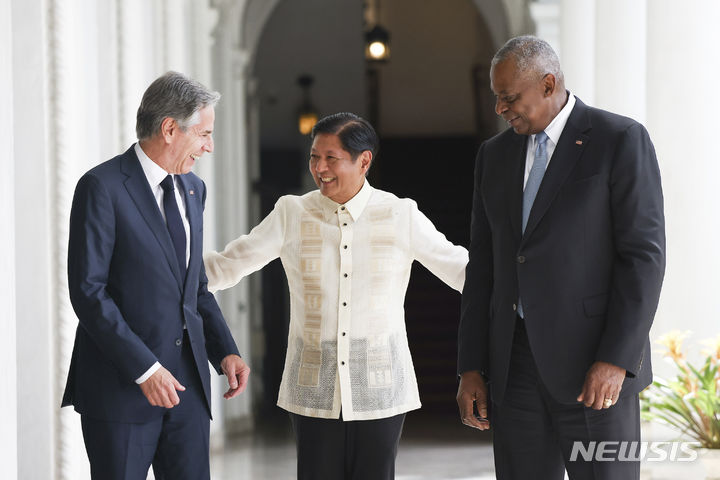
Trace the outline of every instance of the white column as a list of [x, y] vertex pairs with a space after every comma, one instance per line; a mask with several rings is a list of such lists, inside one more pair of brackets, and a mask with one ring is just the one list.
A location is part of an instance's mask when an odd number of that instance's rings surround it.
[[[239, 45], [238, 30], [241, 19], [241, 2], [218, 3], [219, 22], [214, 33], [215, 40], [213, 73], [215, 78], [214, 86], [224, 95], [216, 110], [214, 167], [215, 173], [214, 190], [208, 193], [213, 198], [217, 229], [216, 234], [219, 244], [205, 246], [214, 249], [220, 248], [231, 239], [249, 231], [248, 207], [249, 189], [248, 168], [246, 86], [248, 55]], [[247, 281], [242, 281], [239, 285], [218, 295], [219, 302], [241, 353], [247, 361], [251, 356], [248, 300], [249, 296]], [[252, 420], [251, 402], [252, 388], [248, 388], [244, 394], [229, 401], [222, 400], [220, 395], [215, 395], [214, 407], [222, 406], [222, 415], [214, 418], [224, 419], [226, 429], [231, 432], [245, 430], [250, 427]], [[214, 213], [206, 210], [208, 215]]]
[[[94, 65], [79, 47], [85, 44], [75, 37], [84, 30], [77, 31], [75, 22], [85, 24], [78, 18], [82, 10], [73, 12], [73, 3], [51, 0], [48, 3], [48, 46], [47, 55], [48, 77], [48, 154], [47, 161], [49, 202], [47, 206], [47, 213], [50, 220], [50, 262], [52, 305], [49, 328], [49, 333], [53, 344], [51, 361], [48, 366], [53, 374], [54, 385], [50, 397], [55, 429], [54, 458], [56, 477], [62, 479], [83, 478], [80, 473], [87, 462], [83, 457], [79, 419], [72, 409], [59, 409], [67, 375], [77, 321], [69, 301], [66, 264], [69, 215], [72, 191], [70, 183], [75, 175], [73, 164], [86, 157], [84, 149], [96, 144], [97, 140], [91, 126], [96, 123], [90, 120], [86, 126], [83, 113], [87, 104], [84, 99], [94, 97], [91, 82], [85, 83], [86, 89], [77, 89], [77, 83], [85, 81], [80, 72], [87, 74], [94, 71]], [[88, 63], [78, 70], [72, 67], [80, 64], [79, 58], [85, 58]], [[88, 142], [78, 142], [80, 130]], [[75, 128], [68, 129], [72, 124]]]
[[52, 327], [54, 316], [51, 249], [53, 239], [50, 197], [51, 192], [47, 125], [49, 102], [46, 87], [49, 77], [46, 66], [47, 20], [46, 2], [42, 0], [12, 0], [13, 59], [12, 63], [14, 103], [13, 108], [15, 210], [15, 252], [17, 331], [17, 365], [21, 365], [17, 385], [17, 424], [18, 478], [55, 478], [55, 411], [59, 408], [55, 398], [54, 353]]
[[535, 25], [535, 35], [547, 41], [553, 48], [559, 56], [561, 55], [560, 48], [560, 5], [556, 3], [534, 1], [529, 6], [530, 14]]
[[137, 109], [143, 93], [152, 81], [167, 70], [167, 58], [165, 58], [165, 22], [157, 17], [163, 12], [161, 0], [116, 0], [118, 8], [117, 16], [118, 28], [119, 95], [120, 99], [119, 108], [121, 119], [119, 127], [120, 143], [123, 151], [136, 141], [135, 128]]
[[[184, 72], [212, 90], [219, 90], [217, 83], [213, 77], [212, 61], [213, 31], [218, 22], [218, 12], [210, 6], [209, 0], [186, 0], [187, 4], [184, 10], [185, 18], [183, 24], [188, 27], [184, 34], [187, 39], [186, 55]], [[204, 154], [201, 161], [194, 167], [194, 173], [201, 177], [205, 183], [209, 194], [205, 204], [203, 245], [205, 250], [216, 248], [217, 219], [215, 215], [216, 193], [215, 179], [217, 164], [216, 154]], [[213, 417], [210, 427], [211, 450], [223, 444], [225, 433], [225, 425], [223, 421], [223, 411], [226, 401], [221, 394], [228, 389], [225, 377], [215, 375], [212, 368], [211, 381]], [[216, 117], [215, 129], [219, 128], [219, 121]], [[221, 104], [228, 100], [223, 96], [220, 101]], [[213, 137], [217, 143], [218, 134], [214, 133]]]
[[[717, 193], [720, 176], [720, 164], [717, 145], [718, 130], [716, 117], [720, 109], [720, 97], [715, 93], [720, 72], [720, 64], [717, 60], [717, 47], [720, 43], [720, 30], [717, 25], [720, 14], [720, 2], [713, 0], [685, 0], [681, 9], [675, 0], [651, 0], [647, 4], [648, 16], [647, 125], [656, 148], [663, 176], [666, 211], [668, 254], [667, 268], [660, 307], [651, 335], [653, 339], [671, 329], [690, 330], [696, 332], [686, 343], [697, 349], [697, 340], [719, 334], [720, 304], [717, 300], [720, 283], [720, 257], [716, 254], [720, 237], [720, 198]], [[657, 347], [653, 365], [660, 376], [668, 370], [668, 364], [659, 360]]]
[[596, 3], [595, 60], [595, 93], [594, 106], [627, 116], [644, 124], [646, 115], [646, 99], [644, 93], [646, 86], [647, 25], [646, 8], [646, 0], [603, 0]]
[[4, 475], [8, 478], [17, 478], [17, 399], [16, 395], [17, 385], [15, 285], [15, 244], [14, 227], [15, 223], [14, 198], [15, 193], [14, 180], [13, 119], [12, 36], [11, 8], [10, 1], [2, 0], [0, 4], [0, 65], [7, 66], [0, 71], [0, 101], [4, 107], [0, 112], [0, 144], [4, 145], [10, 161], [5, 163], [0, 182], [0, 224], [5, 226], [0, 232], [0, 333], [0, 391], [7, 393], [0, 395], [0, 412], [3, 412], [3, 420], [0, 424], [0, 463]]
[[566, 87], [587, 104], [594, 105], [595, 99], [595, 0], [560, 0], [560, 44], [558, 53], [565, 76]]

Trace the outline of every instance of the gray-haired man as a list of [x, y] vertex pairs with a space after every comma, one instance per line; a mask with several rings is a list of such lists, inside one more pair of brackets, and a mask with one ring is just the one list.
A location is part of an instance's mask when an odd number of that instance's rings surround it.
[[249, 374], [215, 300], [209, 292], [202, 259], [202, 227], [205, 196], [205, 183], [190, 172], [195, 162], [213, 149], [214, 106], [221, 95], [178, 73], [169, 72], [153, 82], [146, 91], [137, 113], [137, 134], [139, 141], [122, 154], [88, 171], [78, 182], [71, 211], [68, 268], [70, 297], [79, 321], [63, 405], [73, 405], [80, 416], [93, 479], [126, 479], [145, 478], [151, 463], [157, 479], [209, 479], [209, 455], [210, 383], [208, 359], [220, 374], [227, 374], [229, 386], [225, 398], [233, 397], [244, 391]]
[[[492, 426], [497, 477], [504, 480], [562, 480], [566, 469], [571, 480], [637, 479], [639, 475], [638, 443], [640, 436], [638, 393], [651, 382], [649, 331], [658, 302], [665, 266], [665, 241], [662, 186], [655, 151], [645, 127], [631, 119], [587, 106], [566, 89], [559, 61], [549, 44], [535, 36], [511, 38], [496, 54], [491, 65], [491, 85], [496, 97], [496, 111], [511, 127], [483, 143], [477, 155], [469, 263], [466, 272], [459, 337], [459, 372], [462, 376], [457, 398], [463, 423], [482, 430]], [[577, 457], [578, 448], [586, 452], [602, 442], [612, 442], [609, 450], [593, 450], [593, 461]], [[477, 405], [479, 420], [473, 413], [473, 404]]]

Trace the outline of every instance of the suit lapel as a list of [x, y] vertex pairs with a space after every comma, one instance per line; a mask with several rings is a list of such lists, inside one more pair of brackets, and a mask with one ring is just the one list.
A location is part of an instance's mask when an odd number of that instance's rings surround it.
[[508, 167], [506, 174], [506, 185], [507, 201], [509, 206], [511, 222], [515, 238], [520, 238], [522, 234], [521, 230], [522, 210], [523, 181], [526, 153], [527, 137], [522, 135], [514, 135], [512, 141], [511, 145], [507, 152], [507, 158], [505, 163]]
[[124, 181], [125, 187], [154, 236], [159, 243], [169, 264], [180, 289], [182, 290], [182, 283], [175, 253], [169, 233], [155, 198], [152, 193], [145, 175], [134, 151], [132, 146], [125, 154], [122, 165], [122, 171], [129, 177]]
[[589, 141], [589, 137], [586, 133], [590, 128], [590, 123], [587, 114], [587, 107], [577, 98], [576, 104], [571, 113], [560, 137], [547, 169], [530, 212], [527, 225], [524, 233], [522, 243], [530, 236], [547, 211], [569, 175], [581, 157], [583, 152]]

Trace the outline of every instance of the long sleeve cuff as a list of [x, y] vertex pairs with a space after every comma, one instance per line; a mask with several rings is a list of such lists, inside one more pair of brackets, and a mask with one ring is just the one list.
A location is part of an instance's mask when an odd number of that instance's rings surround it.
[[156, 361], [142, 376], [135, 380], [136, 384], [141, 384], [144, 382], [151, 376], [161, 367], [160, 363]]

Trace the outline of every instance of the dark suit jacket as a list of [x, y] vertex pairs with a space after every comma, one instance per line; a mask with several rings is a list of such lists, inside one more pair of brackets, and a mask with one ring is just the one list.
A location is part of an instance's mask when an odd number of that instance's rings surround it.
[[533, 206], [524, 235], [521, 231], [522, 195], [527, 138], [509, 129], [482, 143], [477, 156], [470, 247], [459, 330], [459, 373], [478, 369], [490, 380], [492, 400], [501, 404], [504, 396], [516, 315], [515, 305], [521, 295], [528, 338], [541, 378], [555, 400], [575, 404], [588, 369], [595, 360], [609, 362], [628, 370], [622, 393], [636, 393], [649, 384], [652, 378], [648, 334], [656, 310], [665, 267], [665, 246], [663, 200], [659, 170], [653, 146], [645, 128], [634, 120], [586, 106], [578, 98], [550, 161]]
[[68, 378], [62, 406], [73, 405], [79, 413], [98, 419], [126, 422], [144, 422], [164, 413], [164, 408], [151, 406], [135, 381], [157, 361], [171, 372], [175, 372], [180, 360], [181, 348], [178, 344], [183, 337], [183, 320], [186, 325], [208, 407], [210, 403], [210, 380], [208, 358], [220, 374], [220, 362], [226, 355], [239, 353], [212, 293], [208, 292], [202, 254], [203, 209], [206, 194], [204, 182], [192, 173], [181, 176], [190, 228], [190, 255], [186, 278], [180, 278], [180, 271], [168, 230], [133, 147], [125, 153], [99, 165], [85, 174], [77, 184], [71, 212], [68, 263], [69, 289], [72, 304], [79, 320]]

